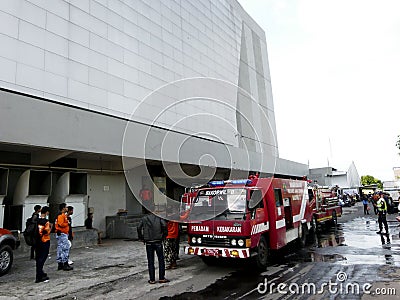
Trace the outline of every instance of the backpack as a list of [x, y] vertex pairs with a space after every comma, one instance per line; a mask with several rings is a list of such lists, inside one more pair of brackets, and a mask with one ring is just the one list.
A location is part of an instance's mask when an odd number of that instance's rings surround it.
[[38, 242], [39, 238], [38, 218], [31, 217], [26, 220], [26, 227], [23, 233], [25, 241], [28, 246], [36, 246]]

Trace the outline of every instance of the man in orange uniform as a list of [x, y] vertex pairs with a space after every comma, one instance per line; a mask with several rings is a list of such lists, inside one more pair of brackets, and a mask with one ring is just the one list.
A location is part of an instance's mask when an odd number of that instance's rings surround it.
[[176, 247], [176, 241], [178, 237], [179, 233], [179, 225], [178, 223], [173, 221], [169, 221], [167, 225], [168, 230], [168, 234], [164, 242], [165, 255], [165, 259], [168, 265], [165, 269], [176, 269], [177, 267], [176, 261], [178, 254], [177, 256]]
[[67, 213], [67, 208], [65, 203], [61, 203], [59, 206], [60, 211], [56, 219], [55, 224], [56, 235], [57, 243], [57, 254], [58, 270], [69, 271], [73, 269], [68, 263], [69, 251], [70, 247], [69, 246], [68, 238], [69, 228], [69, 222], [67, 218], [66, 211]]
[[146, 186], [148, 185], [144, 185], [142, 189], [140, 190], [139, 195], [142, 202], [141, 201], [142, 206], [142, 210], [143, 214], [146, 214], [149, 207], [153, 206], [154, 205], [153, 192]]
[[41, 214], [38, 219], [39, 239], [35, 248], [36, 252], [36, 283], [47, 282], [49, 278], [46, 273], [43, 272], [43, 267], [46, 260], [48, 256], [50, 245], [50, 234], [51, 230], [49, 220], [48, 222], [49, 211], [49, 207], [45, 206], [41, 210]]

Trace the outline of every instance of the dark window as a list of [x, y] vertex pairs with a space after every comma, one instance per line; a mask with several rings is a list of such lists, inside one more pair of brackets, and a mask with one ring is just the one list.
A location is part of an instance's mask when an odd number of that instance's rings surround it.
[[283, 201], [282, 196], [281, 189], [274, 189], [274, 193], [276, 206], [277, 207], [283, 206]]
[[263, 208], [264, 206], [262, 199], [263, 199], [261, 190], [254, 190], [250, 191], [250, 198], [248, 206], [249, 206], [249, 209], [259, 208]]
[[260, 190], [254, 190], [250, 192], [249, 208], [250, 214], [251, 219], [255, 219], [256, 215], [256, 210], [259, 208], [264, 208], [264, 204], [262, 191]]

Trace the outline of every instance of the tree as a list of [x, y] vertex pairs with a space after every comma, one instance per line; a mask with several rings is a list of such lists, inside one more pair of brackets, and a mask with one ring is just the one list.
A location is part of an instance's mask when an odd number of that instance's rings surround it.
[[361, 176], [361, 184], [364, 186], [368, 185], [377, 184], [379, 189], [383, 189], [383, 184], [381, 180], [377, 179], [374, 177], [370, 175], [363, 175], [365, 176]]

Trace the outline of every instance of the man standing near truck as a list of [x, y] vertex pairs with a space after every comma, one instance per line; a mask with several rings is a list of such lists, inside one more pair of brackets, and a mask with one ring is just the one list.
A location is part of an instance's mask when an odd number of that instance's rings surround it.
[[369, 212], [368, 199], [365, 195], [362, 195], [362, 201], [364, 208], [364, 215], [369, 215]]
[[386, 233], [387, 235], [389, 233], [388, 228], [388, 224], [386, 219], [387, 209], [387, 204], [383, 196], [383, 193], [380, 192], [379, 195], [380, 197], [376, 205], [378, 211], [378, 215], [379, 231], [378, 230], [377, 234], [382, 234], [382, 223], [383, 223], [385, 227]]
[[148, 282], [150, 284], [155, 284], [155, 268], [154, 264], [155, 254], [156, 253], [158, 259], [159, 269], [159, 283], [166, 283], [170, 281], [165, 278], [165, 264], [164, 257], [162, 240], [166, 237], [167, 233], [167, 225], [165, 221], [159, 217], [154, 214], [155, 208], [151, 204], [148, 208], [148, 214], [141, 219], [137, 228], [139, 240], [141, 240], [145, 243], [146, 247], [146, 251], [148, 262], [148, 269], [150, 278]]

